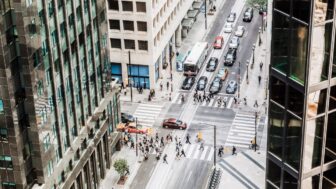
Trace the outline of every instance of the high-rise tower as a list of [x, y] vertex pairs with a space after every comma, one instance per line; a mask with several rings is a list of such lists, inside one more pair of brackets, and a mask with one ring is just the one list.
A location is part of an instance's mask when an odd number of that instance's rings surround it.
[[288, 189], [295, 188], [312, 189], [319, 188], [327, 189], [336, 187], [336, 75], [335, 14], [335, 0], [273, 0], [273, 8], [271, 54], [270, 77], [269, 125], [268, 136], [267, 166], [266, 181], [267, 188], [279, 188]]
[[106, 168], [110, 167], [110, 160], [119, 136], [114, 133], [115, 126], [119, 121], [120, 114], [118, 86], [111, 80], [110, 71], [106, 71], [109, 63], [107, 48], [106, 2], [93, 0], [0, 0], [0, 189], [17, 188], [97, 188], [100, 179], [105, 176]]

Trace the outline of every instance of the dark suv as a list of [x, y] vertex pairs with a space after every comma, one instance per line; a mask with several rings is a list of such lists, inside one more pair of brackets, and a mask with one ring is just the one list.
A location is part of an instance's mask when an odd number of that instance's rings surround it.
[[243, 21], [246, 22], [251, 22], [251, 21], [253, 17], [253, 9], [250, 7], [246, 8], [246, 9], [243, 16]]
[[228, 66], [232, 66], [234, 63], [236, 59], [236, 49], [229, 49], [225, 56], [224, 61], [224, 65]]

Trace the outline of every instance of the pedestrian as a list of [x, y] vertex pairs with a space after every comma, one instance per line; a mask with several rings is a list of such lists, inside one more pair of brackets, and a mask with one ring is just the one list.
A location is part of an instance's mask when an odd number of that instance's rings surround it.
[[176, 144], [176, 151], [179, 151], [179, 146], [180, 145]]
[[235, 146], [233, 146], [232, 149], [232, 155], [237, 155]]
[[204, 150], [204, 146], [203, 141], [200, 146], [199, 150]]
[[178, 143], [178, 139], [176, 135], [175, 137], [175, 143], [177, 144]]
[[145, 150], [148, 154], [149, 151], [149, 147], [150, 146], [146, 145]]
[[237, 99], [238, 98], [234, 97], [234, 104], [237, 104]]
[[186, 142], [187, 144], [191, 144], [190, 141], [190, 135], [188, 133], [186, 137]]
[[170, 141], [173, 142], [173, 137], [171, 133], [170, 136]]
[[254, 107], [258, 108], [258, 104], [257, 100], [255, 100]]
[[164, 90], [163, 89], [163, 85], [161, 80], [160, 87], [160, 91]]
[[156, 134], [156, 139], [155, 139], [157, 143], [159, 141], [159, 137], [157, 132]]
[[262, 71], [263, 63], [264, 62], [260, 62], [260, 71]]
[[247, 100], [245, 96], [243, 99], [244, 100], [244, 104], [247, 105]]
[[131, 141], [131, 146], [129, 147], [134, 149], [135, 145], [134, 146], [134, 141]]
[[181, 148], [182, 145], [181, 138], [179, 138], [179, 142], [178, 143]]
[[203, 94], [203, 100], [201, 101], [205, 101], [206, 100], [206, 96], [207, 95]]
[[164, 143], [164, 137], [162, 135], [161, 139], [161, 143], [165, 144]]
[[169, 88], [169, 81], [167, 81], [166, 85], [167, 87], [167, 91]]
[[261, 76], [259, 74], [258, 78], [259, 86], [261, 82]]
[[218, 154], [218, 156], [222, 157], [224, 148], [222, 147], [224, 146], [220, 146]]
[[203, 92], [203, 96], [207, 95], [206, 94], [205, 89]]
[[164, 163], [168, 164], [167, 159], [167, 155], [166, 153], [163, 157], [163, 163]]
[[223, 101], [223, 107], [226, 108], [226, 101]]
[[179, 160], [180, 158], [180, 152], [178, 150], [176, 154], [176, 159]]
[[168, 144], [170, 136], [168, 135], [170, 135], [169, 133], [166, 137], [166, 141]]
[[180, 156], [184, 155], [182, 156], [186, 157], [183, 147], [181, 150], [181, 155]]
[[210, 102], [210, 96], [208, 94], [207, 98], [207, 102]]
[[129, 167], [127, 167], [125, 175], [129, 175], [130, 174], [129, 169]]
[[198, 101], [201, 101], [202, 103], [202, 97], [200, 93], [198, 96]]

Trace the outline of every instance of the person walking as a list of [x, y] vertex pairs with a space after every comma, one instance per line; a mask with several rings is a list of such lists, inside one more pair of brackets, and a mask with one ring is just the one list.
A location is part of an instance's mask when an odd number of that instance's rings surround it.
[[181, 148], [182, 146], [181, 137], [180, 139], [179, 137], [178, 143]]
[[244, 100], [244, 104], [247, 105], [247, 100], [245, 96], [243, 99]]
[[233, 146], [232, 149], [232, 155], [237, 155], [235, 146]]
[[204, 150], [204, 146], [203, 141], [200, 146], [199, 150]]
[[134, 141], [132, 139], [130, 148], [134, 149], [135, 148]]
[[259, 74], [258, 78], [258, 82], [260, 86], [261, 80], [261, 76]]
[[169, 82], [168, 80], [166, 84], [167, 90], [169, 90]]
[[180, 145], [176, 144], [176, 151], [179, 151], [179, 146]]
[[163, 89], [163, 85], [161, 80], [160, 87], [160, 91], [164, 90]]
[[187, 144], [191, 144], [190, 139], [190, 137], [189, 132], [186, 137], [186, 142]]
[[234, 104], [237, 104], [237, 99], [238, 98], [234, 97]]
[[184, 155], [182, 156], [186, 157], [183, 147], [181, 150], [181, 155], [180, 156]]
[[220, 146], [218, 153], [218, 156], [221, 157], [222, 157], [224, 149], [223, 146]]
[[260, 68], [260, 72], [261, 70], [262, 72], [263, 62], [260, 62], [260, 66], [259, 64]]
[[163, 157], [163, 163], [164, 163], [168, 164], [167, 159], [167, 155], [166, 153]]
[[255, 102], [253, 106], [254, 107], [258, 108], [258, 103], [256, 99]]
[[180, 158], [180, 152], [178, 150], [176, 154], [176, 159], [179, 160]]

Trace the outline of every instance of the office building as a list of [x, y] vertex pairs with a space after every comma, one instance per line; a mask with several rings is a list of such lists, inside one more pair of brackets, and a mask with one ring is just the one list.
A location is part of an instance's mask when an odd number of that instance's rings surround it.
[[322, 189], [336, 188], [336, 73], [335, 16], [335, 0], [274, 0], [273, 3], [271, 39], [271, 46], [270, 85], [269, 118], [268, 139], [266, 184], [267, 188], [298, 189]]
[[106, 72], [106, 67], [109, 62], [107, 44], [107, 26], [105, 1], [86, 0], [0, 0], [0, 132], [0, 189], [53, 188], [98, 188], [100, 178], [104, 178], [106, 171], [111, 165], [111, 155], [117, 146], [118, 134], [114, 133], [115, 126], [119, 121], [119, 87], [111, 78], [110, 72]]
[[197, 2], [190, 0], [154, 0], [150, 1], [144, 0], [107, 0], [107, 15], [109, 24], [109, 28], [108, 32], [109, 36], [111, 68], [112, 76], [127, 84], [129, 79], [133, 87], [141, 86], [144, 88], [154, 88], [162, 74], [163, 70], [170, 66], [167, 71], [170, 77], [170, 70], [175, 70], [175, 59], [176, 47], [181, 46], [182, 34], [184, 37], [192, 25], [198, 14], [199, 10], [192, 9], [199, 9], [203, 1]]

